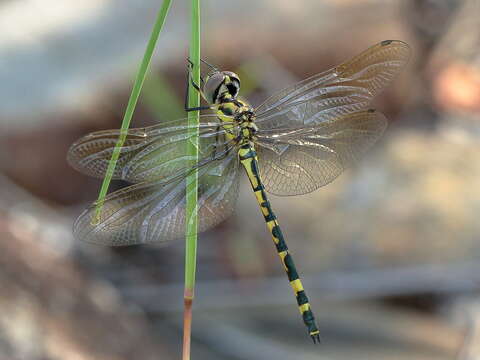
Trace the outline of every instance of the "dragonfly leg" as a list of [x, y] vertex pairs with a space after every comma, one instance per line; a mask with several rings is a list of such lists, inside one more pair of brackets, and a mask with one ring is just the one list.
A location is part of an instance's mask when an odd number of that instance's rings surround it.
[[[217, 152], [218, 148], [217, 144], [219, 143], [219, 139], [221, 126], [219, 124], [216, 129], [215, 142], [214, 148], [212, 152], [212, 160], [214, 159], [219, 160], [224, 159], [229, 154], [231, 149], [229, 149], [228, 142], [224, 142], [223, 146], [224, 148], [219, 158], [217, 158]], [[237, 142], [241, 140], [238, 138], [234, 140]], [[226, 130], [228, 134], [229, 132], [230, 131]]]
[[208, 66], [214, 71], [219, 71], [219, 69], [213, 65], [209, 63], [203, 59], [200, 59], [201, 62]]
[[212, 159], [215, 159], [217, 151], [217, 145], [219, 141], [219, 137], [220, 125], [216, 127], [215, 143], [213, 153]]
[[[218, 152], [217, 154], [218, 146], [217, 148], [219, 134], [216, 135], [217, 139], [216, 142], [214, 146], [214, 150], [212, 151], [212, 155], [211, 160], [222, 160], [226, 158], [230, 153], [232, 151], [233, 147], [229, 146], [229, 142], [225, 142], [223, 146], [224, 146], [224, 150], [222, 152]], [[220, 127], [217, 128], [220, 129]]]
[[[190, 59], [187, 59], [188, 63], [187, 67], [188, 69], [187, 74], [185, 99], [184, 108], [186, 112], [197, 111], [202, 110], [206, 110], [210, 109], [210, 106], [189, 107], [189, 95], [190, 83], [194, 88], [194, 89], [200, 93], [203, 97], [203, 94], [201, 88], [195, 82], [192, 77], [191, 70], [192, 72], [193, 65], [193, 61], [192, 63]], [[200, 77], [201, 82], [203, 83], [204, 81], [203, 77]]]
[[258, 169], [258, 160], [253, 146], [247, 144], [240, 147], [239, 154], [239, 158], [246, 171], [262, 213], [264, 217], [279, 256], [297, 300], [297, 304], [305, 325], [314, 343], [320, 342], [319, 332], [308, 298], [304, 289], [296, 268], [275, 215], [272, 210], [262, 183], [260, 177]]

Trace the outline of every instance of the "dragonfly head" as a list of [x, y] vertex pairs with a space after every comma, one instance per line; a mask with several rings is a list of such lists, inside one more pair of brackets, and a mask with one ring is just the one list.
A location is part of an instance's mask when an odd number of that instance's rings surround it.
[[205, 96], [207, 101], [211, 104], [217, 104], [221, 102], [224, 98], [235, 99], [239, 93], [240, 87], [240, 81], [239, 77], [235, 73], [228, 71], [216, 71], [207, 76], [203, 89], [203, 92]]

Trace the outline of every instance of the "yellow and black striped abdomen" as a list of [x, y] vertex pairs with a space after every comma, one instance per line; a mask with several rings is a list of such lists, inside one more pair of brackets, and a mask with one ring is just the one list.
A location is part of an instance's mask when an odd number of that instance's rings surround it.
[[292, 257], [287, 246], [283, 235], [275, 215], [272, 210], [259, 175], [257, 156], [252, 142], [246, 142], [240, 146], [239, 155], [239, 159], [246, 171], [260, 208], [270, 232], [278, 254], [280, 258], [296, 297], [297, 303], [304, 322], [314, 342], [319, 341], [319, 332], [308, 299], [297, 271]]

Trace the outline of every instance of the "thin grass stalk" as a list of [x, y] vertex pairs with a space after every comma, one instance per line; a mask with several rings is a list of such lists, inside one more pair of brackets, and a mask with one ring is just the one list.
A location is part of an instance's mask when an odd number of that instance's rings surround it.
[[[184, 315], [183, 360], [190, 360], [191, 329], [192, 321], [192, 308], [194, 296], [196, 267], [197, 235], [198, 222], [197, 213], [198, 181], [198, 174], [196, 169], [187, 177], [186, 190], [186, 240], [185, 263]], [[192, 79], [196, 84], [200, 84], [200, 0], [191, 0], [191, 31], [189, 57], [193, 64], [192, 75]], [[198, 137], [199, 111], [188, 112], [188, 125], [193, 125], [189, 138], [191, 139], [187, 145], [187, 151], [189, 158], [193, 159], [193, 166], [198, 162]], [[191, 108], [200, 106], [200, 95], [193, 86], [189, 82], [189, 101], [188, 106]]]
[[114, 149], [104, 178], [102, 184], [96, 204], [95, 218], [91, 221], [96, 224], [100, 219], [101, 211], [103, 207], [104, 200], [107, 193], [120, 153], [121, 148], [125, 141], [132, 117], [142, 88], [154, 51], [158, 38], [164, 24], [172, 2], [172, 0], [164, 0], [158, 14], [149, 40], [132, 89], [122, 122], [120, 130], [120, 134]]

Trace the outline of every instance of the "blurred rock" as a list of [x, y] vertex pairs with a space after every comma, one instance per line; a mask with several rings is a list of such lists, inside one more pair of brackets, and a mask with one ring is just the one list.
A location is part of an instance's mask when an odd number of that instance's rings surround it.
[[451, 111], [467, 111], [480, 113], [480, 67], [477, 68], [468, 64], [451, 62], [448, 66], [441, 70], [439, 74], [434, 79], [434, 99], [439, 107]]
[[41, 233], [38, 227], [26, 217], [13, 216], [2, 207], [0, 211], [0, 231], [2, 238], [0, 245], [0, 305], [2, 309], [0, 316], [1, 359], [94, 359], [103, 360], [172, 358], [167, 347], [152, 336], [147, 320], [140, 314], [133, 315], [128, 313], [117, 294], [116, 290], [106, 283], [94, 278], [89, 271], [78, 264], [69, 256], [69, 252], [62, 252], [41, 238], [48, 236], [48, 232]]
[[[439, 63], [448, 59], [453, 60], [461, 61], [465, 63], [475, 64], [480, 67], [480, 19], [478, 15], [480, 12], [480, 3], [476, 0], [463, 0], [461, 1], [454, 1], [458, 5], [458, 11], [456, 11], [448, 27], [442, 31], [443, 35], [436, 49], [432, 62]], [[441, 0], [444, 1], [451, 1], [449, 0]]]
[[[439, 319], [409, 311], [391, 309], [380, 304], [328, 303], [323, 302], [315, 305], [316, 313], [322, 338], [320, 359], [345, 360], [357, 359], [382, 360], [388, 359], [429, 360], [455, 360], [455, 355], [462, 344], [463, 331]], [[311, 344], [298, 318], [298, 314], [292, 311], [291, 307], [274, 306], [243, 309], [239, 308], [234, 311], [204, 311], [195, 318], [199, 326], [204, 330], [193, 335], [202, 343], [208, 344], [226, 358], [238, 357], [242, 359], [276, 359], [280, 360], [297, 359], [319, 359], [319, 350]]]
[[463, 343], [458, 352], [457, 360], [475, 360], [480, 358], [480, 305], [478, 297], [478, 294], [471, 294], [452, 299], [449, 308], [449, 313], [455, 322], [464, 328], [464, 338]]
[[462, 1], [454, 0], [409, 0], [405, 1], [408, 14], [407, 20], [410, 24], [409, 28], [415, 32], [416, 38], [419, 42], [420, 51], [423, 53], [432, 49], [436, 44], [445, 32], [445, 24], [448, 24], [458, 8], [462, 6]]

